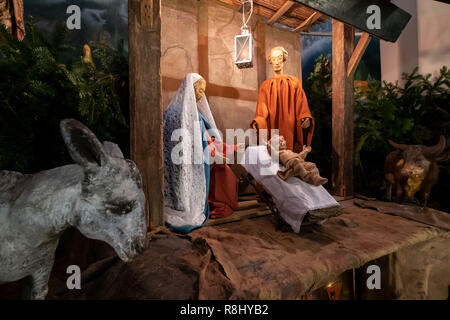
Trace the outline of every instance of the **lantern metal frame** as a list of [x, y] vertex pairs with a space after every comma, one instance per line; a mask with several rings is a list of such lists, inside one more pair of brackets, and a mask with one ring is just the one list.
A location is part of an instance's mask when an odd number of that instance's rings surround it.
[[[243, 29], [243, 32], [239, 35], [235, 36], [235, 53], [234, 58], [236, 66], [241, 69], [246, 68], [253, 68], [253, 55], [254, 57], [253, 50], [254, 46], [253, 45], [253, 37], [251, 33], [250, 33], [248, 29]], [[245, 50], [249, 51], [247, 57], [242, 57], [242, 52]]]
[[[253, 37], [247, 24], [250, 20], [252, 16], [253, 12], [253, 0], [242, 0], [242, 15], [243, 25], [241, 29], [241, 34], [235, 36], [235, 40], [234, 59], [236, 66], [240, 69], [249, 68], [253, 68], [254, 48], [254, 44]], [[250, 4], [250, 14], [246, 20], [245, 13], [245, 6], [246, 2]], [[242, 53], [246, 51], [249, 53], [244, 57], [242, 57]]]

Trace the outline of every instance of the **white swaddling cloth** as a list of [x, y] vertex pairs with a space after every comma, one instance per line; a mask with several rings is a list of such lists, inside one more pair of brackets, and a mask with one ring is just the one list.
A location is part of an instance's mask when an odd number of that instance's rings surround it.
[[337, 202], [326, 190], [323, 186], [317, 186], [311, 185], [295, 177], [289, 179], [285, 181], [278, 177], [277, 172], [284, 169], [278, 162], [274, 162], [268, 152], [266, 146], [253, 146], [247, 148], [245, 153], [240, 163], [254, 178], [258, 182], [263, 185], [266, 191], [271, 194], [274, 202], [280, 212], [281, 217], [291, 226], [294, 232], [298, 233], [304, 218], [307, 212], [315, 210], [339, 206]]

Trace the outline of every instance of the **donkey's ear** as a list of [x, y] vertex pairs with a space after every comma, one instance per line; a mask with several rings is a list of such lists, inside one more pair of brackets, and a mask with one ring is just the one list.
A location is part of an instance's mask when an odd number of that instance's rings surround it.
[[104, 141], [103, 144], [104, 149], [107, 155], [111, 157], [124, 159], [124, 156], [121, 150], [117, 144], [108, 141]]
[[88, 128], [78, 121], [73, 119], [66, 119], [60, 122], [60, 127], [63, 139], [73, 160], [78, 164], [85, 167], [96, 165], [104, 165], [107, 161], [108, 157], [103, 147], [103, 146], [97, 138]]

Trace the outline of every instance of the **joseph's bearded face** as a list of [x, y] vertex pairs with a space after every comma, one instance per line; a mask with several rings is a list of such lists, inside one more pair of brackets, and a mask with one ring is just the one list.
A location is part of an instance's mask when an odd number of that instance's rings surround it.
[[284, 54], [282, 50], [278, 50], [278, 49], [272, 51], [270, 57], [270, 62], [275, 72], [279, 72], [283, 70], [284, 64]]

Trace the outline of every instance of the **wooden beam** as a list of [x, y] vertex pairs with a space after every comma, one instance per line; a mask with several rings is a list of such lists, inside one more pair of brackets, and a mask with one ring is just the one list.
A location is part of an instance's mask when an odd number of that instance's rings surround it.
[[198, 8], [198, 27], [197, 31], [198, 37], [198, 50], [199, 70], [199, 74], [204, 78], [209, 86], [209, 32], [208, 24], [209, 14], [209, 4], [204, 1], [200, 1]]
[[354, 127], [353, 120], [354, 115], [353, 108], [353, 76], [347, 77], [347, 67], [354, 49], [354, 28], [334, 19], [332, 21], [332, 30], [333, 34], [332, 41], [332, 139], [332, 183], [333, 193], [338, 196], [345, 197], [353, 195], [353, 151], [354, 147], [353, 128]]
[[301, 35], [300, 36], [300, 41], [298, 43], [299, 50], [298, 57], [298, 62], [299, 74], [299, 78], [302, 84], [303, 84], [303, 80], [302, 65], [302, 50], [303, 50], [302, 46], [302, 42]]
[[[242, 88], [238, 88], [230, 86], [223, 86], [212, 83], [208, 83], [206, 93], [208, 97], [214, 96], [215, 97], [220, 97], [239, 100], [249, 101], [256, 102], [258, 97], [258, 90], [254, 90]], [[163, 91], [169, 91], [176, 92], [179, 88], [183, 81], [183, 79], [177, 79], [163, 76], [162, 81]], [[258, 78], [259, 80], [259, 73]]]
[[293, 1], [287, 0], [283, 5], [268, 21], [267, 24], [271, 25], [277, 21], [282, 16], [296, 3]]
[[266, 30], [267, 26], [263, 23], [263, 19], [259, 19], [257, 23], [255, 35], [255, 41], [256, 61], [257, 73], [258, 87], [267, 79], [266, 66], [267, 62], [266, 51]]
[[139, 169], [143, 180], [143, 187], [147, 200], [148, 226], [152, 228], [164, 225], [164, 170], [163, 147], [163, 114], [161, 80], [161, 0], [128, 0], [129, 13], [129, 50], [130, 82], [130, 108], [131, 154]]
[[309, 30], [309, 29], [313, 23], [314, 24], [317, 20], [321, 18], [323, 14], [320, 13], [316, 11], [306, 20], [304, 21], [298, 26], [293, 30], [293, 32], [300, 31]]
[[356, 47], [350, 59], [347, 70], [347, 76], [352, 78], [364, 53], [371, 40], [371, 36], [366, 32], [364, 32], [360, 38]]

